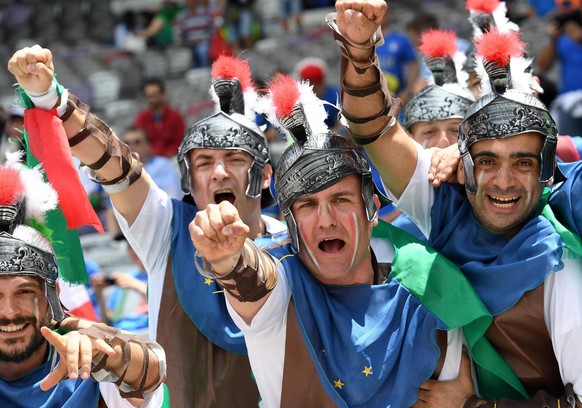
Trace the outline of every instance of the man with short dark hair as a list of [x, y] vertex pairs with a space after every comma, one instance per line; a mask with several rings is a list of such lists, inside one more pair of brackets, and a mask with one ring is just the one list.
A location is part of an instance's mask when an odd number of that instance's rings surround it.
[[185, 121], [180, 111], [174, 108], [168, 104], [167, 96], [165, 86], [161, 79], [150, 79], [143, 83], [142, 89], [143, 94], [147, 102], [148, 106], [140, 112], [139, 112], [134, 121], [134, 125], [143, 128], [149, 136], [152, 144], [153, 154], [167, 157], [176, 155], [183, 135], [186, 129]]

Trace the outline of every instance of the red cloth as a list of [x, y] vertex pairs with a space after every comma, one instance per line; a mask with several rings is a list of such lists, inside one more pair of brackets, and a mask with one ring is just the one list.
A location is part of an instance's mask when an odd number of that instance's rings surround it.
[[48, 111], [37, 108], [25, 109], [25, 128], [28, 134], [30, 152], [42, 165], [46, 173], [47, 178], [58, 194], [59, 205], [64, 215], [69, 229], [75, 229], [83, 225], [91, 225], [100, 233], [105, 232], [93, 208], [90, 203], [73, 162], [68, 140], [60, 119], [57, 115], [55, 109]]
[[167, 106], [158, 118], [150, 109], [145, 109], [138, 114], [134, 122], [135, 125], [144, 129], [150, 138], [153, 154], [167, 157], [176, 155], [186, 129], [185, 121], [181, 113], [177, 110]]

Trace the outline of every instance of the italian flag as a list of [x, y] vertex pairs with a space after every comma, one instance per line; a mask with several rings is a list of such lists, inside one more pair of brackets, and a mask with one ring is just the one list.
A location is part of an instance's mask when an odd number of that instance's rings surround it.
[[[85, 286], [78, 286], [89, 282], [80, 241], [76, 228], [85, 225], [92, 225], [98, 232], [103, 233], [103, 228], [91, 205], [74, 166], [68, 140], [60, 119], [55, 110], [45, 111], [35, 107], [27, 96], [19, 89], [22, 103], [25, 108], [25, 128], [24, 137], [27, 150], [27, 166], [32, 168], [40, 164], [46, 173], [46, 177], [58, 194], [59, 207], [46, 213], [44, 225], [50, 232], [50, 239], [57, 259], [61, 292], [60, 296], [64, 306], [74, 315], [96, 321], [98, 320]], [[58, 93], [62, 92], [61, 85]]]

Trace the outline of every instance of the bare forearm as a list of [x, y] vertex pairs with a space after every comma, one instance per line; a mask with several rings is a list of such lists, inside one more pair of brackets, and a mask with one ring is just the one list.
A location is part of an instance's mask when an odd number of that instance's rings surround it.
[[541, 49], [536, 58], [536, 62], [538, 70], [542, 72], [545, 72], [551, 68], [556, 58], [555, 43], [552, 41], [548, 43]]

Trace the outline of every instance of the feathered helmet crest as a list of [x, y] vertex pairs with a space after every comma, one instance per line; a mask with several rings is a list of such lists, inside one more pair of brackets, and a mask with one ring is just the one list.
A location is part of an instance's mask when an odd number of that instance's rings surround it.
[[455, 32], [431, 29], [423, 33], [421, 37], [421, 44], [419, 48], [432, 75], [427, 86], [412, 98], [404, 107], [404, 116], [403, 125], [408, 131], [416, 122], [425, 122], [458, 118], [462, 119], [474, 99], [467, 86], [468, 74], [462, 69], [466, 56], [457, 49]]

